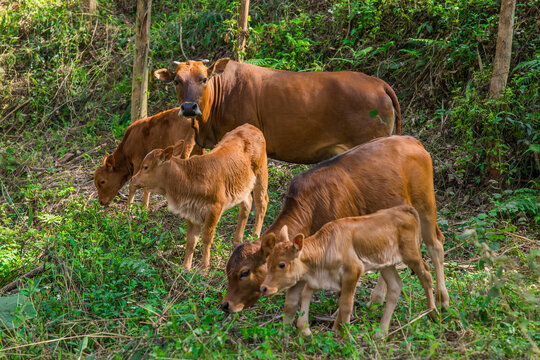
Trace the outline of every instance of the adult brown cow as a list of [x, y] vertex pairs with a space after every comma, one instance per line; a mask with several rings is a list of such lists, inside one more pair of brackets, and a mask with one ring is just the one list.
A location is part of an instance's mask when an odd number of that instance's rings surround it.
[[197, 144], [210, 149], [229, 131], [245, 123], [250, 123], [262, 131], [266, 140], [268, 156], [275, 159], [297, 163], [315, 163], [333, 156], [374, 138], [391, 135], [396, 120], [396, 133], [401, 134], [401, 118], [399, 102], [393, 90], [386, 82], [359, 72], [294, 72], [271, 69], [233, 61], [227, 58], [216, 61], [209, 69], [201, 61], [173, 62], [174, 70], [162, 69], [155, 71], [154, 75], [163, 82], [174, 82], [183, 117], [192, 117]]

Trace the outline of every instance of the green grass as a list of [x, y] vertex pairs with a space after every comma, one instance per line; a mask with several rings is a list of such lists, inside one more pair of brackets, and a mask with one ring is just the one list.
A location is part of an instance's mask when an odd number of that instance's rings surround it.
[[[239, 314], [227, 316], [218, 309], [226, 289], [225, 264], [232, 249], [231, 239], [236, 223], [237, 209], [231, 209], [220, 220], [212, 250], [210, 274], [202, 275], [196, 268], [201, 259], [197, 248], [192, 273], [181, 270], [186, 225], [166, 210], [163, 199], [152, 197], [156, 210], [149, 212], [136, 205], [129, 214], [122, 212], [126, 191], [107, 210], [98, 206], [91, 176], [106, 152], [111, 153], [129, 122], [133, 4], [123, 1], [100, 1], [98, 14], [87, 15], [78, 2], [28, 0], [0, 4], [0, 280], [0, 287], [38, 266], [45, 271], [19, 284], [19, 291], [0, 296], [0, 358], [300, 358], [304, 359], [327, 358], [539, 358], [539, 222], [538, 143], [540, 127], [538, 112], [538, 44], [535, 29], [538, 3], [518, 3], [513, 56], [508, 91], [499, 103], [485, 102], [494, 46], [499, 3], [493, 0], [433, 2], [395, 5], [392, 1], [343, 2], [281, 1], [253, 1], [246, 59], [255, 64], [293, 70], [356, 70], [384, 78], [397, 90], [402, 106], [405, 132], [421, 139], [433, 158], [440, 225], [445, 235], [447, 285], [451, 296], [451, 309], [434, 322], [424, 316], [411, 323], [426, 307], [418, 279], [406, 269], [399, 270], [405, 284], [389, 330], [400, 330], [384, 342], [373, 340], [383, 308], [365, 309], [377, 275], [367, 274], [358, 285], [353, 319], [343, 340], [330, 331], [338, 300], [332, 292], [317, 293], [310, 312], [313, 337], [305, 338], [281, 324], [283, 293]], [[233, 56], [238, 1], [209, 0], [183, 3], [185, 50], [192, 59]], [[151, 70], [182, 59], [178, 43], [178, 2], [168, 0], [152, 4]], [[270, 202], [264, 226], [271, 224], [279, 212], [290, 178], [309, 167], [272, 163], [269, 175]], [[171, 89], [150, 81], [149, 114], [178, 105]], [[486, 180], [486, 142], [494, 132], [502, 180], [493, 183]]]

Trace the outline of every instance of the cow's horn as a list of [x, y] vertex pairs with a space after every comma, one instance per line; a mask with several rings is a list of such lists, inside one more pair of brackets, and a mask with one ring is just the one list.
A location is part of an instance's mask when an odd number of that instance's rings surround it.
[[211, 60], [205, 59], [201, 59], [200, 61], [204, 64], [208, 64], [210, 61]]
[[175, 66], [177, 66], [181, 63], [177, 61], [173, 61], [172, 64]]

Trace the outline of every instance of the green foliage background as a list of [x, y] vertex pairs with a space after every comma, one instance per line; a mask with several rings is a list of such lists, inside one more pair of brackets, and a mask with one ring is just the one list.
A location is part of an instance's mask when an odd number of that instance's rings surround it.
[[[538, 91], [540, 62], [537, 1], [517, 1], [511, 71], [506, 92], [498, 102], [486, 100], [495, 48], [500, 2], [492, 0], [444, 1], [302, 1], [252, 0], [245, 61], [263, 66], [298, 71], [361, 71], [384, 79], [395, 89], [401, 102], [404, 133], [418, 137], [433, 155], [440, 225], [446, 236], [447, 283], [451, 293], [451, 310], [436, 323], [423, 318], [412, 324], [406, 324], [425, 308], [417, 278], [404, 269], [404, 291], [393, 320], [393, 328], [407, 325], [385, 343], [372, 340], [383, 309], [367, 310], [363, 306], [377, 277], [368, 274], [359, 284], [353, 324], [345, 341], [330, 334], [328, 317], [337, 308], [336, 295], [321, 292], [312, 306], [313, 338], [300, 338], [293, 329], [282, 329], [279, 317], [284, 296], [261, 300], [261, 305], [240, 315], [225, 317], [217, 307], [226, 289], [224, 270], [236, 217], [235, 208], [224, 215], [217, 230], [210, 275], [179, 271], [184, 252], [170, 250], [184, 243], [185, 226], [164, 209], [148, 212], [136, 206], [130, 215], [121, 211], [122, 200], [106, 211], [97, 205], [91, 175], [105, 153], [113, 151], [130, 120], [132, 45], [135, 2], [124, 0], [99, 0], [97, 14], [88, 14], [77, 0], [63, 1], [25, 0], [0, 2], [0, 284], [0, 288], [38, 265], [44, 270], [40, 276], [25, 281], [19, 295], [0, 296], [0, 358], [46, 357], [133, 358], [228, 358], [315, 358], [326, 357], [373, 358], [434, 357], [509, 358], [538, 356], [539, 329], [538, 258], [540, 120]], [[239, 1], [213, 0], [183, 1], [183, 46], [190, 59], [234, 57]], [[153, 0], [150, 70], [168, 66], [172, 60], [181, 60], [178, 2]], [[270, 207], [264, 224], [269, 225], [277, 215], [290, 178], [307, 167], [274, 163], [270, 168]], [[176, 106], [173, 90], [151, 79], [149, 86], [149, 115]], [[490, 165], [501, 172], [500, 181], [489, 181], [486, 170]]]

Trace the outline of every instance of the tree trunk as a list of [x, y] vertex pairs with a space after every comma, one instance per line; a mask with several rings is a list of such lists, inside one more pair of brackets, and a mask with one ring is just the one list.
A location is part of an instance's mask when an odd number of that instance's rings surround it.
[[240, 9], [238, 25], [239, 25], [239, 30], [237, 46], [237, 59], [241, 62], [244, 56], [246, 39], [247, 33], [248, 15], [249, 5], [249, 0], [242, 0]]
[[496, 99], [505, 90], [510, 66], [513, 33], [514, 15], [516, 3], [516, 0], [502, 0], [499, 21], [497, 42], [492, 75], [489, 91], [489, 97], [492, 99]]
[[[488, 96], [489, 98], [494, 100], [498, 99], [500, 95], [504, 93], [506, 86], [510, 67], [513, 32], [514, 16], [516, 0], [502, 0], [499, 21], [497, 42], [492, 75]], [[486, 158], [488, 177], [492, 180], [500, 181], [501, 173], [499, 157], [500, 145], [500, 140], [496, 130], [492, 127], [487, 128], [487, 134], [490, 139], [487, 144], [488, 152]]]
[[151, 0], [138, 0], [137, 5], [135, 33], [135, 39], [133, 55], [132, 97], [131, 98], [131, 121], [133, 122], [139, 119], [147, 117], [147, 99], [148, 77], [149, 36], [151, 13]]
[[95, 0], [87, 0], [84, 2], [84, 6], [88, 11], [88, 12], [92, 13], [96, 11], [97, 9], [97, 1]]

